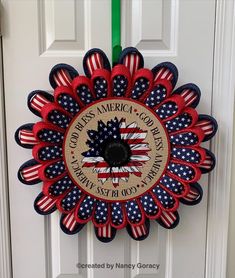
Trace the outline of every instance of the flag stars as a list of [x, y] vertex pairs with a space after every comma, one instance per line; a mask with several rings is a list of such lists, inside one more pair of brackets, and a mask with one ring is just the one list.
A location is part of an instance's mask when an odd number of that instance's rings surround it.
[[174, 147], [173, 149], [172, 147], [171, 155], [175, 158], [183, 160], [187, 162], [195, 163], [199, 163], [201, 159], [201, 157], [200, 153], [193, 149], [187, 148], [178, 148]]
[[61, 94], [58, 98], [58, 103], [67, 111], [73, 115], [74, 115], [80, 111], [78, 110], [80, 110], [78, 105], [76, 101], [70, 96], [66, 94]]
[[114, 96], [123, 96], [126, 90], [128, 85], [128, 81], [125, 76], [121, 75], [118, 75], [114, 77], [113, 82], [113, 92]]
[[129, 219], [132, 223], [137, 223], [141, 221], [142, 217], [141, 212], [137, 203], [134, 199], [133, 201], [127, 201], [125, 205], [127, 211], [127, 215]]
[[111, 205], [111, 209], [112, 221], [114, 224], [119, 225], [123, 223], [123, 219], [122, 210], [120, 203], [116, 202], [117, 203], [112, 203]]
[[107, 97], [108, 89], [108, 85], [106, 80], [102, 77], [97, 77], [94, 81], [94, 89], [96, 96], [97, 99], [101, 99]]
[[143, 95], [144, 92], [146, 92], [149, 86], [149, 81], [145, 78], [140, 78], [135, 82], [131, 97], [134, 99], [138, 99], [141, 95]]
[[72, 190], [63, 198], [61, 202], [61, 206], [62, 206], [64, 210], [70, 210], [75, 207], [75, 206], [80, 199], [82, 195], [82, 193], [80, 189], [76, 186], [74, 186], [73, 190]]
[[164, 86], [160, 85], [155, 85], [157, 86], [151, 91], [150, 95], [146, 100], [146, 105], [150, 107], [153, 107], [161, 103], [166, 97], [166, 90]]

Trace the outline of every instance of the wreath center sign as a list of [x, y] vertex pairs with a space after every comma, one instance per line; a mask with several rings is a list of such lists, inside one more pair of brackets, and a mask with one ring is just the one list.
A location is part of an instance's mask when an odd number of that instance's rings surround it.
[[162, 175], [168, 162], [169, 154], [168, 138], [165, 129], [156, 115], [149, 109], [140, 103], [129, 99], [108, 98], [90, 105], [75, 116], [66, 133], [64, 143], [64, 155], [67, 168], [69, 173], [75, 184], [77, 184], [86, 192], [96, 198], [103, 199], [107, 201], [122, 201], [138, 197], [153, 187]]
[[178, 71], [175, 65], [169, 62], [160, 63], [150, 70], [144, 67], [144, 58], [136, 48], [123, 49], [116, 65], [111, 68], [108, 58], [101, 49], [92, 49], [87, 52], [83, 60], [84, 75], [80, 75], [71, 65], [59, 64], [53, 67], [49, 75], [49, 80], [54, 92], [38, 90], [31, 92], [28, 97], [28, 108], [41, 119], [37, 122], [25, 124], [18, 128], [15, 134], [16, 142], [21, 146], [32, 150], [33, 159], [28, 160], [19, 168], [18, 177], [23, 184], [32, 185], [42, 182], [41, 193], [35, 198], [34, 207], [39, 214], [46, 215], [58, 210], [61, 214], [60, 223], [61, 229], [68, 234], [78, 233], [91, 220], [97, 237], [101, 242], [109, 242], [114, 239], [118, 230], [125, 228], [130, 236], [136, 240], [143, 240], [149, 235], [151, 219], [167, 229], [171, 229], [177, 226], [179, 222], [178, 208], [180, 204], [195, 205], [202, 201], [203, 189], [198, 182], [202, 174], [210, 172], [215, 167], [215, 156], [208, 150], [201, 146], [202, 142], [210, 140], [216, 133], [217, 123], [211, 116], [197, 113], [196, 108], [200, 100], [200, 90], [195, 84], [189, 83], [175, 89], [178, 77]]

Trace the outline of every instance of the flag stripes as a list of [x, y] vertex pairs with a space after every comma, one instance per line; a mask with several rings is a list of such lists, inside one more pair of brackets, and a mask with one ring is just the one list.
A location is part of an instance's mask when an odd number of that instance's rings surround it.
[[[104, 161], [104, 158], [100, 156], [99, 149], [95, 154], [94, 150], [85, 155], [82, 161], [84, 163], [82, 167], [93, 167], [94, 165], [94, 170], [97, 174], [98, 178], [102, 183], [106, 182], [109, 178], [112, 179], [113, 184], [115, 187], [118, 186], [118, 182], [121, 178], [121, 180], [127, 181], [131, 173], [139, 177], [143, 174], [138, 168], [139, 165], [140, 167], [151, 158], [147, 155], [149, 150], [150, 150], [147, 143], [143, 141], [146, 138], [147, 132], [142, 130], [138, 128], [136, 122], [130, 123], [132, 124], [126, 126], [126, 122], [123, 121], [118, 124], [120, 126], [115, 128], [115, 130], [121, 138], [124, 141], [129, 144], [130, 150], [130, 160], [125, 165], [116, 167], [110, 167], [110, 165]], [[103, 137], [107, 132], [107, 128], [103, 127], [105, 129], [102, 133]]]
[[21, 176], [25, 181], [29, 182], [39, 179], [39, 177], [38, 173], [39, 169], [41, 166], [41, 164], [37, 164], [37, 165], [30, 166], [25, 168], [21, 171], [20, 172]]
[[160, 79], [172, 80], [173, 76], [173, 73], [168, 69], [163, 67], [163, 69], [162, 67], [156, 75], [154, 81], [156, 81]]
[[87, 64], [88, 69], [90, 73], [91, 76], [93, 73], [96, 69], [100, 69], [103, 68], [103, 63], [101, 55], [99, 53], [95, 53], [93, 54], [87, 58], [86, 64]]
[[45, 104], [47, 104], [51, 102], [48, 100], [43, 96], [38, 93], [39, 94], [35, 94], [30, 101], [30, 103], [31, 107], [38, 111], [38, 112], [42, 112], [41, 111]]
[[147, 233], [147, 229], [145, 225], [145, 224], [137, 226], [132, 226], [131, 224], [131, 229], [132, 233], [135, 238], [140, 238], [138, 237], [145, 236]]
[[185, 102], [185, 106], [188, 106], [192, 104], [197, 98], [198, 97], [193, 90], [188, 89], [184, 89], [182, 93], [179, 94], [184, 98]]
[[202, 164], [199, 166], [206, 169], [211, 169], [212, 165], [213, 167], [214, 162], [211, 157], [212, 156], [206, 155], [206, 157]]
[[23, 129], [19, 131], [19, 135], [18, 136], [21, 144], [35, 145], [36, 144], [40, 142], [35, 138], [32, 130]]
[[46, 212], [48, 211], [55, 205], [56, 201], [57, 200], [54, 200], [47, 196], [43, 196], [36, 204], [36, 205], [41, 211]]
[[98, 227], [98, 236], [100, 237], [107, 238], [111, 238], [111, 225], [109, 224], [103, 227]]
[[75, 219], [74, 212], [73, 212], [69, 214], [63, 219], [63, 221], [62, 222], [65, 227], [70, 231], [73, 231], [74, 227], [75, 229], [76, 223], [77, 223]]
[[72, 82], [72, 80], [68, 71], [63, 69], [57, 71], [56, 72], [53, 77], [54, 77], [54, 80], [57, 86], [65, 86], [70, 87]]
[[162, 211], [162, 213], [160, 217], [160, 218], [164, 224], [168, 227], [171, 227], [174, 223], [176, 221], [176, 217], [173, 212]]
[[[98, 178], [103, 179], [101, 178], [105, 178], [105, 179], [110, 177], [119, 178], [125, 177], [129, 177], [129, 172], [120, 172], [120, 170], [117, 170], [115, 173], [112, 169], [112, 172], [102, 173], [98, 173]], [[130, 172], [133, 173], [135, 172]]]
[[198, 127], [199, 127], [204, 131], [205, 135], [209, 135], [213, 132], [214, 128], [214, 127], [211, 121], [209, 120], [201, 120], [203, 121], [199, 121], [198, 124], [197, 122], [195, 126]]
[[199, 193], [191, 188], [189, 192], [183, 199], [185, 199], [185, 200], [190, 202], [191, 201], [197, 200], [200, 196]]
[[133, 54], [129, 54], [131, 55], [127, 55], [124, 60], [124, 64], [130, 71], [131, 75], [135, 75], [133, 74], [138, 70], [140, 61], [140, 59], [139, 55]]

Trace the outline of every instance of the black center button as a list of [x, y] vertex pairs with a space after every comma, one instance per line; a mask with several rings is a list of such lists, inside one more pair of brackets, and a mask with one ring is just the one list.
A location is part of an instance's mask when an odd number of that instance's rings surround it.
[[131, 156], [131, 150], [128, 144], [123, 141], [112, 141], [105, 144], [103, 154], [103, 156], [106, 162], [112, 167], [117, 167], [126, 165], [129, 161]]

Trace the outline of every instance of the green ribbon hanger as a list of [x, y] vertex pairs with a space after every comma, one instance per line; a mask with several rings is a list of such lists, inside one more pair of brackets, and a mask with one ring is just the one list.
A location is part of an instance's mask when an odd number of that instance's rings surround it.
[[118, 60], [121, 50], [122, 52], [121, 41], [121, 5], [120, 0], [112, 0], [112, 42], [112, 60], [113, 64], [116, 64]]

